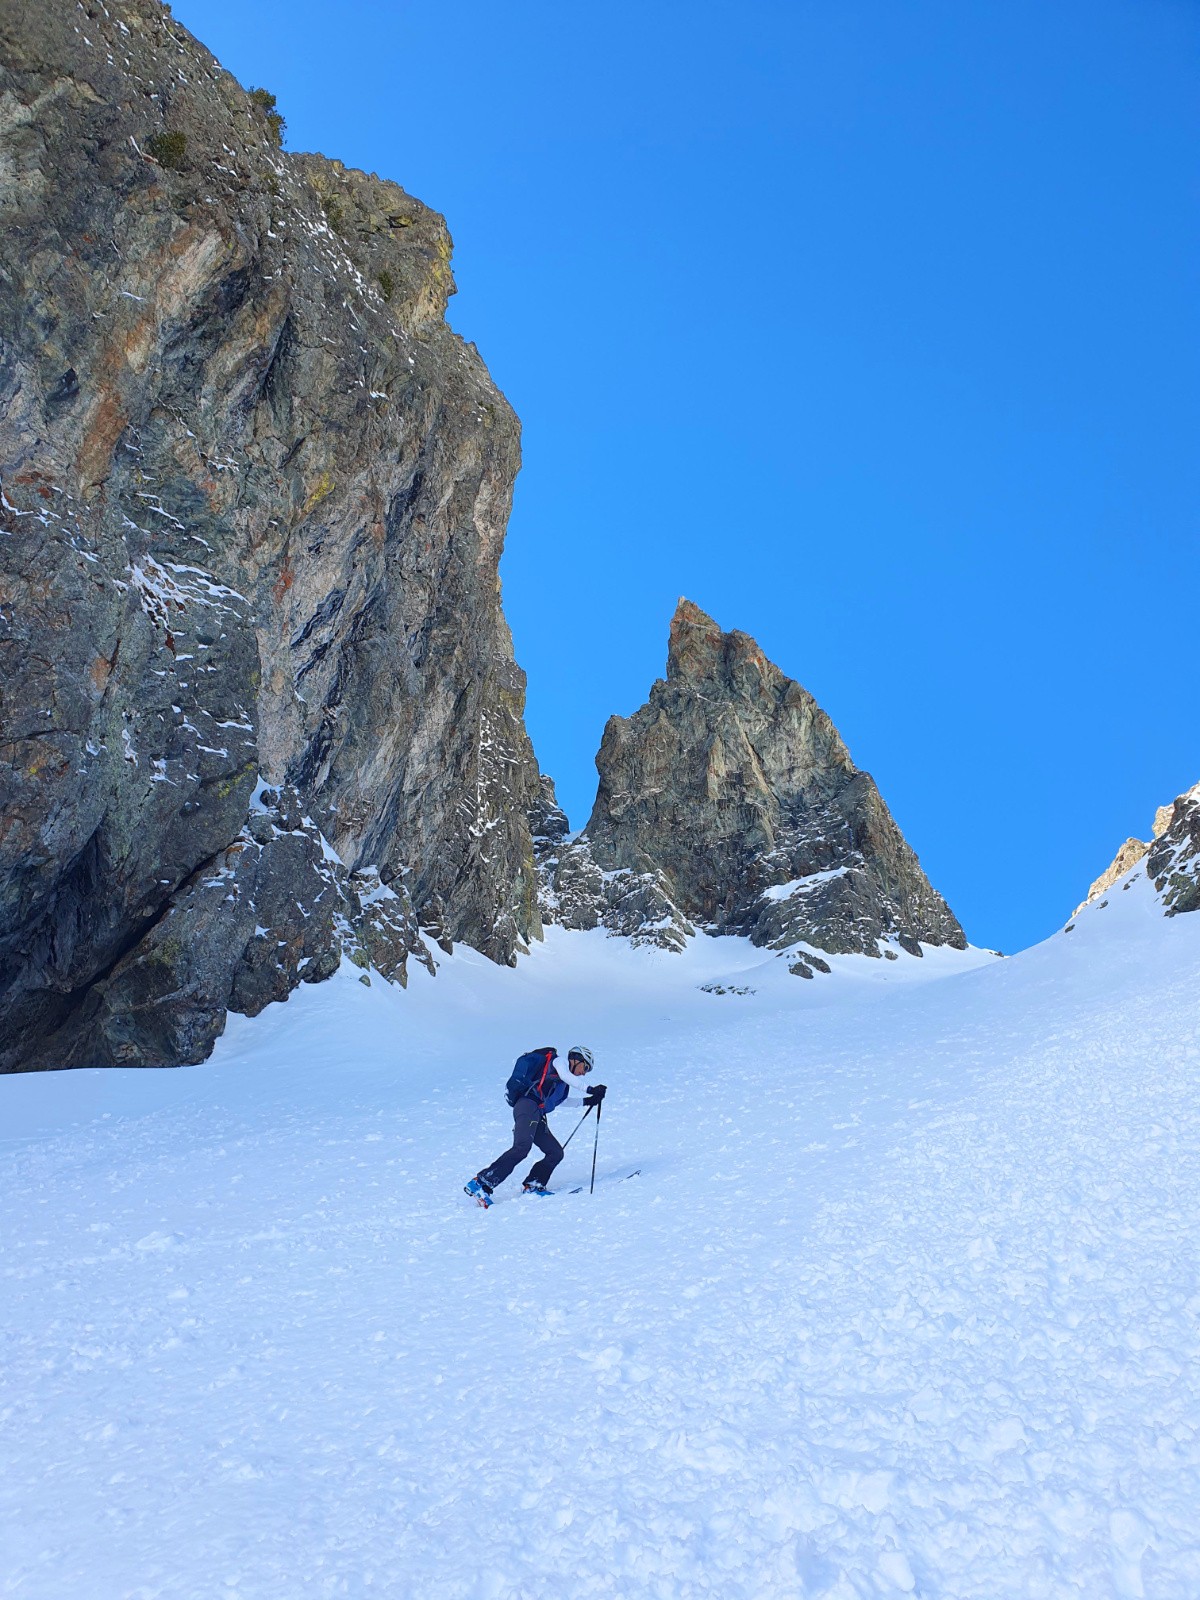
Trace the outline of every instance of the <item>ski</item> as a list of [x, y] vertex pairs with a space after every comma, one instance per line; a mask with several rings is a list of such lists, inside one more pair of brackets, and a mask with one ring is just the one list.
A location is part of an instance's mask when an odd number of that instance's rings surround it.
[[[634, 1169], [634, 1170], [617, 1178], [615, 1181], [621, 1182], [637, 1177], [640, 1173], [641, 1169]], [[571, 1194], [577, 1194], [590, 1187], [584, 1183], [563, 1192]], [[601, 1179], [600, 1182], [609, 1181], [614, 1181], [610, 1179]]]
[[[495, 1204], [495, 1198], [483, 1190], [477, 1179], [472, 1181], [463, 1190], [482, 1207], [487, 1208]], [[521, 1193], [547, 1198], [557, 1195], [578, 1194], [588, 1189], [589, 1184], [580, 1184], [566, 1190], [532, 1189], [522, 1188]], [[616, 1178], [602, 1177], [599, 1182], [625, 1182], [640, 1175], [641, 1169], [635, 1169]]]

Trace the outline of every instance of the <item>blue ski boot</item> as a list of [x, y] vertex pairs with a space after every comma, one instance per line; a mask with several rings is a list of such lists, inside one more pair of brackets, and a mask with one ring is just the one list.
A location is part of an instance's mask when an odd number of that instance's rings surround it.
[[486, 1208], [493, 1204], [492, 1191], [477, 1177], [472, 1179], [464, 1187], [464, 1192], [477, 1201], [480, 1206]]
[[549, 1196], [554, 1193], [543, 1184], [526, 1180], [523, 1184], [523, 1192], [527, 1194], [533, 1194], [543, 1196]]

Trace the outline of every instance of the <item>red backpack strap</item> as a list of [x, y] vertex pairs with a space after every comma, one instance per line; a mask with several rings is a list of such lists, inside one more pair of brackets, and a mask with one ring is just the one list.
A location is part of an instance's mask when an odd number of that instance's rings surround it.
[[547, 1048], [542, 1071], [536, 1091], [539, 1098], [544, 1098], [544, 1086], [546, 1078], [556, 1054], [555, 1049]]

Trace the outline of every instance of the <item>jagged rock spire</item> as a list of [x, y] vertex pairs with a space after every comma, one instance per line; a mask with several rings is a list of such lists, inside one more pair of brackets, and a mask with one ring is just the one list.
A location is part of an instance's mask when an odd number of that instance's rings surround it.
[[877, 954], [892, 942], [918, 954], [921, 942], [965, 946], [963, 931], [898, 830], [870, 775], [857, 769], [833, 723], [804, 687], [786, 677], [745, 632], [725, 632], [694, 603], [681, 598], [671, 624], [666, 678], [654, 683], [647, 704], [630, 718], [610, 717], [597, 759], [599, 789], [591, 818], [579, 842], [601, 874], [626, 873], [653, 880], [679, 920], [695, 921], [715, 932], [746, 934], [759, 944], [782, 948], [801, 942], [828, 952]]

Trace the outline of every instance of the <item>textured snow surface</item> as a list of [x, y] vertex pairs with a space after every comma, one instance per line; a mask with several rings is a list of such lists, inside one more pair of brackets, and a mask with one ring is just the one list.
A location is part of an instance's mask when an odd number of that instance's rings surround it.
[[[0, 1593], [28, 1600], [273, 1600], [374, 1595], [417, 1600], [793, 1600], [797, 1596], [1195, 1600], [1200, 1593], [1200, 915], [1165, 919], [1136, 885], [1044, 945], [1009, 961], [941, 950], [893, 962], [838, 959], [832, 976], [802, 983], [741, 941], [698, 939], [682, 957], [561, 929], [513, 972], [462, 951], [402, 994], [348, 973], [231, 1027], [210, 1065], [176, 1072], [79, 1072], [1, 1080]], [[490, 1213], [469, 1204], [460, 1185], [508, 1143], [503, 1085], [516, 1053], [547, 1041], [590, 1044], [607, 1085], [595, 1194], [521, 1197], [512, 1179]], [[586, 1180], [593, 1152], [590, 1120], [568, 1151], [559, 1182]], [[578, 1118], [578, 1086], [554, 1123], [563, 1138]], [[754, 994], [704, 994], [711, 980], [754, 988]]]

